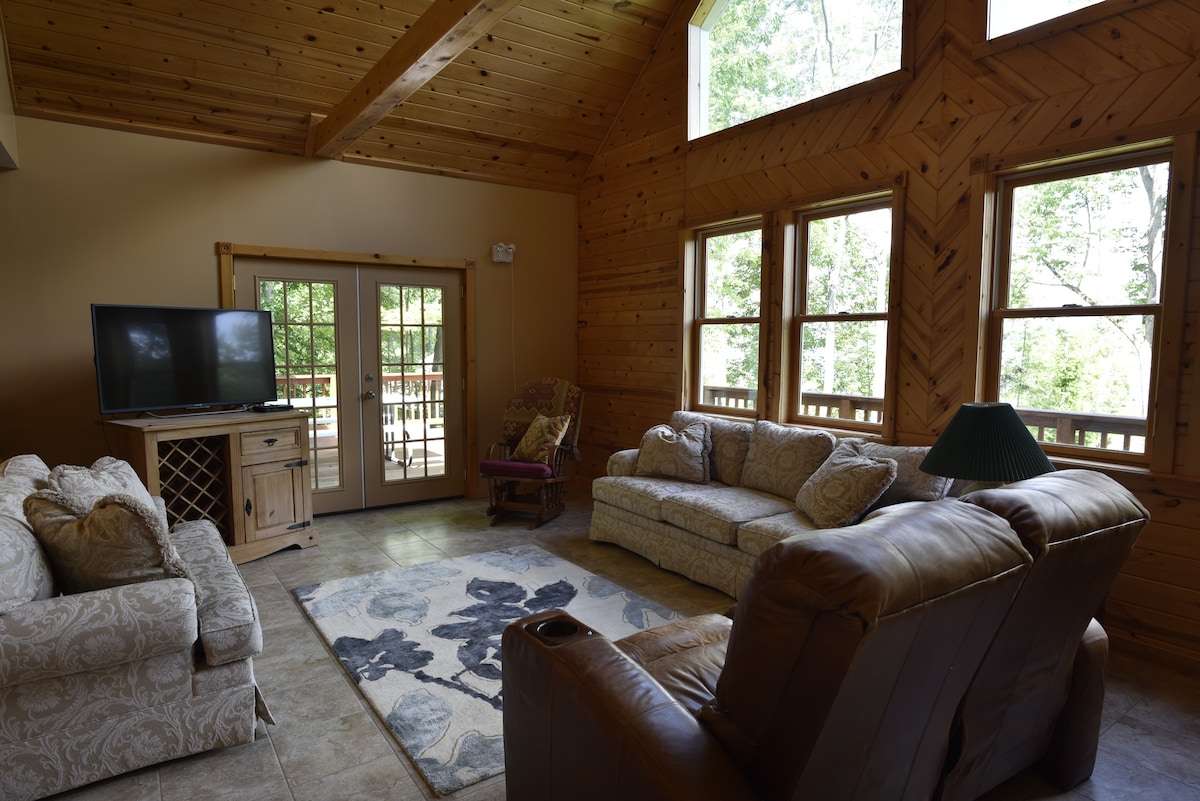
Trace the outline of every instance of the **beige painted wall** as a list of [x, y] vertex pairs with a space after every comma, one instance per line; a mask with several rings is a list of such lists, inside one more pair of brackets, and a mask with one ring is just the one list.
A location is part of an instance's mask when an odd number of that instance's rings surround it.
[[[21, 169], [0, 173], [0, 349], [0, 457], [38, 451], [48, 463], [87, 463], [108, 451], [99, 423], [90, 324], [91, 302], [200, 306], [218, 306], [217, 242], [475, 260], [477, 280], [478, 429], [481, 447], [499, 436], [501, 409], [515, 382], [540, 374], [576, 377], [576, 205], [573, 196], [327, 161], [310, 160], [17, 117]], [[501, 241], [517, 245], [514, 265], [491, 263], [490, 246]]]

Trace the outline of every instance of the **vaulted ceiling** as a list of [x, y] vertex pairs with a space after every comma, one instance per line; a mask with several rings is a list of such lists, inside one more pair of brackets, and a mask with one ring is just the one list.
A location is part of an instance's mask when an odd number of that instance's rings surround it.
[[154, 0], [0, 0], [17, 114], [315, 158], [322, 157], [560, 191], [575, 191], [656, 43], [677, 0]]

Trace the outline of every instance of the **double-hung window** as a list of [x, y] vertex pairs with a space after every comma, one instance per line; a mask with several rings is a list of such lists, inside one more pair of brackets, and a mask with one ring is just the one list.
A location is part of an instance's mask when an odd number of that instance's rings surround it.
[[1154, 381], [1163, 311], [1164, 248], [1171, 150], [1154, 151], [1000, 177], [998, 187], [996, 255], [989, 371], [993, 398], [1011, 403], [1040, 441], [1069, 449], [1086, 448], [1145, 455], [1152, 418]]
[[891, 291], [893, 201], [885, 198], [801, 212], [796, 217], [795, 293], [793, 380], [790, 385], [796, 388], [790, 411], [792, 419], [803, 422], [806, 418], [837, 419], [841, 427], [877, 430], [883, 421], [886, 378], [888, 374], [889, 299]]
[[720, 411], [751, 416], [759, 408], [760, 370], [760, 344], [762, 324], [762, 271], [763, 229], [761, 219], [700, 230], [696, 238], [696, 305], [694, 319], [696, 340], [693, 397], [704, 407], [718, 407]]

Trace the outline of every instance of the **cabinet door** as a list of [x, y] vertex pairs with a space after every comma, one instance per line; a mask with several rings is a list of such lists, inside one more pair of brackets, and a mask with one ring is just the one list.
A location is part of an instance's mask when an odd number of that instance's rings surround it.
[[304, 528], [308, 523], [307, 496], [303, 470], [295, 462], [273, 462], [243, 467], [242, 473], [245, 502], [241, 511], [245, 520], [246, 542], [252, 542], [273, 537]]

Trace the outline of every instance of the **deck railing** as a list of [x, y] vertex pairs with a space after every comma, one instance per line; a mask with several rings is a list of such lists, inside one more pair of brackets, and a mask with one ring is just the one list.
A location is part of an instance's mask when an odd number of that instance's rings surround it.
[[703, 403], [706, 405], [740, 409], [755, 409], [757, 404], [757, 390], [748, 388], [721, 386], [703, 386]]
[[[1104, 414], [1090, 414], [1018, 408], [1017, 412], [1038, 441], [1129, 452], [1143, 452], [1146, 433], [1146, 420], [1139, 417]], [[875, 423], [882, 423], [883, 399], [876, 397], [827, 393], [803, 393], [801, 397], [801, 412], [807, 416]], [[704, 405], [737, 409], [756, 409], [757, 390], [735, 387], [705, 386], [703, 390]]]

